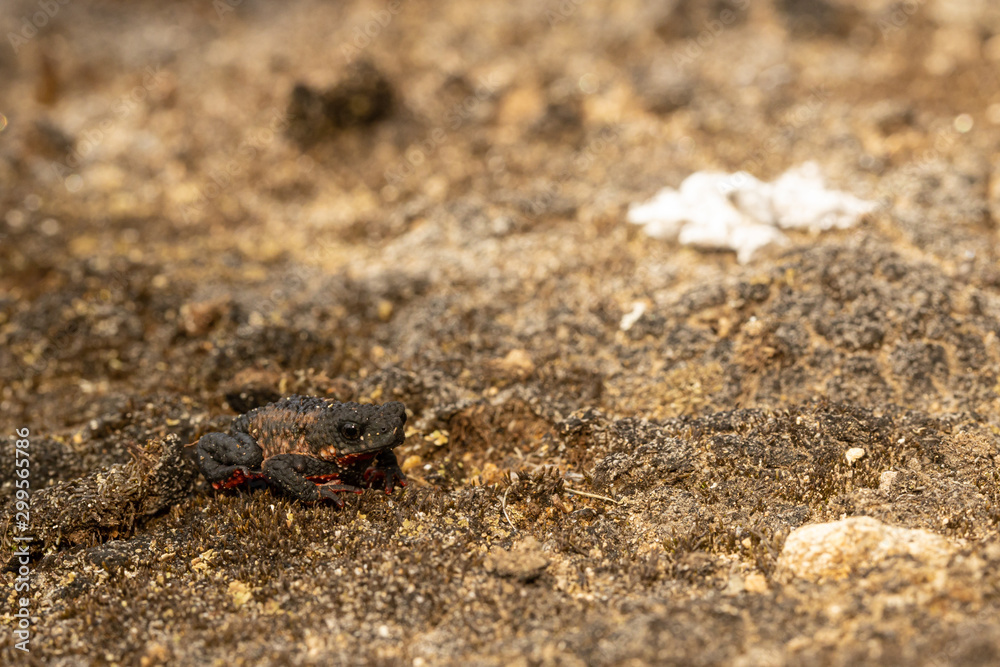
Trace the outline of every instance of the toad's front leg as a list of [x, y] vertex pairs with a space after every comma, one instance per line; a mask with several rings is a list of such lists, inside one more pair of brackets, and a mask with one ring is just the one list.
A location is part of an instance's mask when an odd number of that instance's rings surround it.
[[[344, 507], [344, 501], [337, 494], [345, 492], [360, 493], [364, 490], [340, 482], [339, 475], [343, 469], [337, 463], [299, 454], [279, 454], [265, 460], [262, 467], [263, 473], [269, 483], [295, 498], [307, 501], [315, 501], [325, 499], [334, 501], [340, 507]], [[324, 483], [317, 483], [309, 478], [322, 480]]]
[[403, 487], [407, 486], [406, 478], [399, 466], [394, 452], [390, 449], [386, 449], [379, 452], [372, 466], [365, 471], [363, 477], [369, 488], [373, 488], [380, 480], [386, 494], [390, 494], [396, 485]]

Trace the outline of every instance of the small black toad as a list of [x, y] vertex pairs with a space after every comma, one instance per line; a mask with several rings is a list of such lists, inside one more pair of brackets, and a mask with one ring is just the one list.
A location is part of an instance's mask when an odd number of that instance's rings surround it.
[[380, 406], [352, 403], [340, 403], [330, 399], [294, 395], [251, 411], [234, 419], [227, 434], [217, 432], [205, 434], [196, 444], [198, 462], [204, 476], [216, 489], [230, 488], [256, 480], [263, 480], [290, 495], [305, 501], [328, 499], [343, 507], [345, 502], [337, 494], [347, 492], [359, 493], [381, 481], [387, 495], [397, 486], [404, 487], [406, 482], [392, 449], [403, 443], [406, 414], [402, 403], [390, 402]]

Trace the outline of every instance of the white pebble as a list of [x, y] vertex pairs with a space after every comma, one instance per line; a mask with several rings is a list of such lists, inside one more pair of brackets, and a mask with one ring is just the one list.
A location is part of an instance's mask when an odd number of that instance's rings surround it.
[[876, 204], [859, 199], [848, 193], [827, 189], [818, 165], [811, 161], [788, 170], [772, 184], [764, 183], [747, 173], [696, 172], [687, 177], [678, 189], [664, 188], [647, 202], [631, 205], [627, 215], [628, 222], [643, 225], [648, 236], [666, 240], [676, 240], [682, 244], [706, 250], [735, 250], [740, 263], [747, 263], [761, 248], [787, 243], [787, 238], [780, 229], [806, 229], [814, 232], [852, 226], [864, 215], [874, 210]]
[[853, 465], [857, 461], [864, 457], [866, 453], [864, 449], [859, 447], [854, 447], [847, 450], [845, 457], [849, 465]]
[[647, 308], [645, 303], [637, 301], [633, 305], [632, 310], [621, 317], [620, 326], [620, 330], [625, 331], [630, 330], [646, 311]]

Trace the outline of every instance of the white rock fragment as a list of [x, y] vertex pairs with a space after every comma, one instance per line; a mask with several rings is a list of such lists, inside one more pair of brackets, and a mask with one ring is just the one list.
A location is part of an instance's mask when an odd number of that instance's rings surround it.
[[845, 457], [848, 465], [853, 465], [857, 461], [864, 457], [866, 453], [864, 449], [859, 447], [854, 447], [847, 450]]
[[870, 517], [861, 516], [828, 523], [807, 525], [794, 530], [788, 537], [778, 561], [778, 568], [799, 578], [814, 580], [843, 578], [854, 572], [871, 568], [888, 559], [900, 558], [912, 565], [932, 567], [945, 567], [955, 549], [947, 539], [925, 530], [890, 526]]
[[728, 233], [728, 240], [732, 247], [737, 253], [737, 258], [740, 263], [748, 263], [759, 249], [771, 245], [782, 245], [787, 242], [787, 237], [777, 228], [763, 224], [749, 223], [733, 229]]
[[747, 173], [696, 172], [685, 179], [677, 190], [665, 188], [647, 202], [631, 206], [626, 217], [629, 222], [642, 225], [649, 236], [708, 250], [735, 250], [740, 263], [748, 262], [758, 250], [766, 246], [787, 243], [787, 238], [780, 229], [806, 229], [816, 232], [833, 228], [846, 228], [856, 223], [860, 217], [875, 209], [874, 203], [861, 200], [847, 193], [827, 189], [818, 165], [811, 161], [788, 170], [772, 184], [764, 183]]
[[662, 190], [646, 203], [633, 205], [630, 207], [627, 218], [629, 222], [646, 225], [645, 230], [648, 235], [655, 238], [668, 239], [675, 239], [681, 228], [686, 221], [687, 211], [682, 195], [676, 191], [668, 188]]
[[808, 229], [816, 232], [835, 228], [841, 229], [851, 227], [864, 215], [875, 209], [876, 203], [862, 200], [847, 193], [827, 189], [818, 164], [808, 162], [786, 172], [773, 183], [771, 201], [777, 225], [782, 228]]
[[631, 311], [623, 315], [620, 321], [620, 331], [626, 331], [630, 330], [646, 311], [647, 307], [645, 303], [640, 301], [634, 303]]

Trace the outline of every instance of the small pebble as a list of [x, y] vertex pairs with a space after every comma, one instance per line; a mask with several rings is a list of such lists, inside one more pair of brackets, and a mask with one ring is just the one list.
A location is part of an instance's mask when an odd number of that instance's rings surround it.
[[898, 478], [900, 473], [896, 471], [885, 471], [880, 475], [879, 484], [879, 492], [886, 494], [890, 494]]

